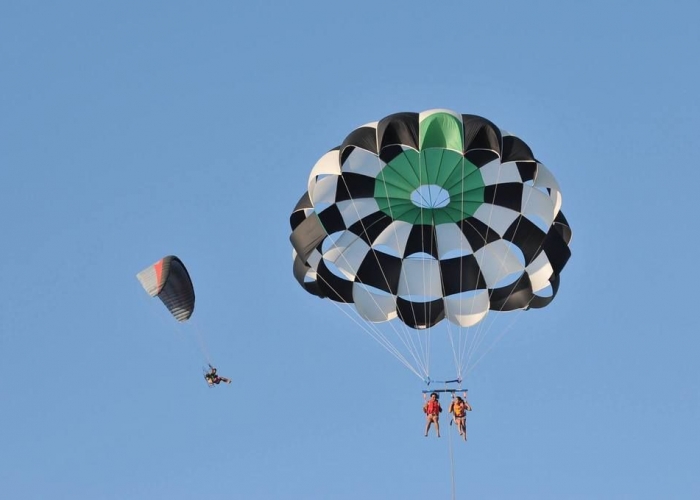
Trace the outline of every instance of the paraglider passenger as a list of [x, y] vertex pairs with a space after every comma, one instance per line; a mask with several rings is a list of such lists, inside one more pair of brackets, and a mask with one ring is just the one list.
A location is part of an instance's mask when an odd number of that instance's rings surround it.
[[452, 414], [460, 435], [465, 441], [467, 440], [466, 423], [466, 411], [471, 411], [472, 409], [468, 402], [464, 401], [459, 395], [451, 402], [448, 412]]
[[438, 394], [434, 392], [430, 395], [430, 400], [425, 403], [423, 407], [423, 410], [426, 415], [426, 422], [425, 435], [427, 438], [431, 424], [435, 422], [436, 433], [437, 431], [437, 437], [440, 437], [439, 422], [439, 414], [442, 410], [438, 400]]
[[231, 380], [225, 377], [218, 375], [216, 368], [209, 364], [210, 371], [204, 375], [207, 382], [210, 386], [216, 384], [223, 382], [229, 384], [231, 383]]

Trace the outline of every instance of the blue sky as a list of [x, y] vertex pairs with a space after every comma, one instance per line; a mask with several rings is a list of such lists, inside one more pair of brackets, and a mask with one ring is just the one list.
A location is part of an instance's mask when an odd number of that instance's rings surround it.
[[[700, 117], [697, 2], [425, 2], [247, 2], [28, 2], [0, 7], [0, 267], [0, 497], [30, 499], [427, 498], [544, 499], [699, 498], [700, 396], [696, 247], [698, 169], [694, 155]], [[526, 312], [470, 376], [469, 443], [460, 443], [443, 418], [443, 438], [423, 438], [422, 384], [334, 307], [303, 292], [292, 277], [288, 218], [317, 159], [356, 127], [392, 113], [433, 108], [483, 115], [524, 139], [557, 177], [564, 195], [563, 209], [573, 229], [572, 258], [563, 272], [560, 293], [548, 309]], [[176, 254], [186, 262], [198, 289], [194, 323], [180, 329], [140, 287], [134, 274], [164, 255]], [[205, 358], [196, 338], [205, 339], [207, 353], [234, 384], [209, 390], [200, 377]]]

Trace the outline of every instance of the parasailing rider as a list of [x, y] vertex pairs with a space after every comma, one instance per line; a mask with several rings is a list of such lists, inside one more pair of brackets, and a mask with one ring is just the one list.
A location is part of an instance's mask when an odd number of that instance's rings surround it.
[[439, 397], [437, 393], [433, 392], [430, 396], [430, 400], [425, 403], [423, 407], [423, 410], [426, 415], [426, 422], [425, 435], [427, 438], [431, 424], [435, 422], [437, 437], [440, 437], [439, 420], [439, 413], [442, 412], [442, 409], [439, 402]]
[[472, 411], [472, 409], [468, 402], [464, 401], [460, 396], [456, 396], [451, 403], [448, 412], [453, 415], [453, 419], [457, 426], [460, 435], [465, 441], [467, 440], [466, 421], [466, 411]]

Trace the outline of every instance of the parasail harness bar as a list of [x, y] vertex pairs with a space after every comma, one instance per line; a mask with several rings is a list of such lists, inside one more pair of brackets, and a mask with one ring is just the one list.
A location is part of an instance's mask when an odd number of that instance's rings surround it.
[[469, 390], [465, 389], [460, 389], [454, 388], [452, 389], [443, 389], [423, 390], [422, 392], [423, 394], [442, 393], [449, 393], [454, 394], [458, 392], [466, 392]]
[[[449, 393], [454, 394], [458, 392], [466, 392], [466, 389], [458, 388], [446, 388], [440, 389], [427, 389], [422, 391], [423, 394], [438, 393]], [[461, 385], [463, 379], [459, 378], [452, 380], [447, 380], [443, 381], [435, 380], [431, 380], [428, 376], [424, 381], [429, 387], [431, 383], [440, 384], [445, 384], [446, 387], [449, 384], [457, 384]]]
[[463, 379], [459, 378], [452, 380], [441, 381], [439, 380], [433, 380], [428, 377], [427, 376], [424, 380], [424, 381], [428, 387], [431, 383], [442, 384], [447, 384], [454, 383], [461, 384]]

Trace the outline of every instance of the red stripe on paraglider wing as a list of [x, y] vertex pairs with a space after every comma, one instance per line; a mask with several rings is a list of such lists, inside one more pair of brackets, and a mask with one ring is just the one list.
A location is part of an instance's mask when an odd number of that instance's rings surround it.
[[162, 287], [163, 283], [162, 284], [163, 263], [163, 259], [160, 260], [154, 264], [154, 268], [156, 275], [156, 281], [158, 285], [158, 288], [159, 292]]

